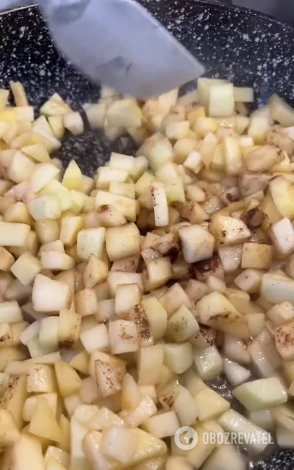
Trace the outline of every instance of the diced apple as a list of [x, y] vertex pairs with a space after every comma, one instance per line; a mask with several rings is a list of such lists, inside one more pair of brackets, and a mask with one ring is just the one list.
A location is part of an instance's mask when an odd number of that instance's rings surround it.
[[274, 368], [272, 364], [266, 355], [264, 350], [261, 345], [257, 340], [254, 340], [248, 347], [248, 351], [250, 355], [254, 368], [258, 373], [258, 375], [262, 376], [263, 377], [269, 377], [273, 375], [274, 375]]
[[181, 243], [184, 259], [189, 263], [196, 262], [211, 257], [213, 253], [214, 243], [214, 237], [205, 229], [198, 225], [193, 225], [189, 226], [183, 227], [179, 230], [179, 235]]
[[247, 227], [243, 221], [232, 217], [226, 216], [220, 214], [216, 214], [211, 218], [210, 230], [213, 235], [218, 243], [222, 245], [237, 245], [243, 242], [248, 240], [251, 234], [250, 230]]
[[48, 116], [48, 120], [51, 130], [55, 137], [55, 138], [61, 140], [64, 135], [65, 129], [62, 116], [55, 115], [53, 116]]
[[19, 201], [14, 204], [10, 205], [5, 211], [4, 216], [4, 221], [9, 222], [24, 223], [32, 226], [33, 224], [33, 220], [29, 213], [27, 206], [25, 203]]
[[247, 433], [251, 435], [250, 442], [246, 442], [246, 446], [252, 453], [257, 454], [261, 453], [271, 442], [271, 435], [267, 432], [261, 428], [257, 426], [248, 420], [239, 413], [233, 410], [229, 410], [220, 417], [219, 420], [220, 425], [224, 428], [225, 431], [232, 433], [242, 434]]
[[154, 297], [150, 297], [146, 299], [143, 299], [142, 304], [143, 307], [148, 319], [152, 335], [155, 341], [161, 339], [165, 334], [167, 326], [167, 314], [165, 310], [162, 306], [160, 302]]
[[156, 344], [158, 345], [150, 346], [147, 348], [142, 348], [139, 350], [137, 362], [138, 376], [138, 383], [141, 387], [141, 385], [155, 385], [159, 382], [161, 373], [161, 369], [163, 364], [164, 358], [164, 346], [161, 344]]
[[84, 260], [88, 260], [93, 253], [96, 257], [101, 259], [104, 245], [105, 237], [105, 231], [106, 233], [104, 226], [99, 228], [89, 229], [85, 229], [80, 231], [77, 236], [77, 253], [80, 258]]
[[226, 358], [223, 362], [223, 370], [225, 375], [228, 380], [232, 385], [237, 386], [245, 382], [250, 378], [251, 374], [249, 370], [236, 363], [231, 361], [227, 359]]
[[110, 186], [113, 182], [118, 183], [122, 183], [126, 182], [127, 179], [129, 174], [127, 170], [119, 168], [114, 168], [109, 166], [107, 167], [102, 167], [98, 168], [97, 173], [96, 186], [98, 189], [102, 189], [106, 190], [110, 188]]
[[168, 317], [169, 317], [178, 310], [181, 306], [185, 306], [189, 309], [192, 309], [193, 305], [189, 297], [185, 291], [179, 283], [175, 283], [162, 295], [160, 297], [159, 301], [163, 306], [167, 313]]
[[34, 283], [32, 295], [33, 307], [36, 311], [43, 312], [58, 312], [62, 309], [70, 306], [72, 294], [68, 285], [59, 281], [52, 280], [47, 277], [37, 273]]
[[265, 315], [262, 313], [254, 313], [250, 314], [249, 312], [246, 317], [251, 335], [253, 337], [255, 337], [262, 333], [265, 327]]
[[181, 374], [185, 372], [192, 365], [193, 361], [193, 352], [192, 345], [186, 342], [179, 344], [168, 344], [170, 343], [164, 345], [164, 364], [173, 372], [177, 374]]
[[95, 360], [95, 372], [97, 384], [102, 397], [108, 397], [120, 391], [122, 387], [121, 383], [117, 374], [113, 367], [108, 363], [99, 359]]
[[230, 408], [230, 403], [222, 397], [216, 392], [208, 387], [207, 387], [194, 396], [199, 412], [198, 417], [199, 422], [204, 422], [218, 417]]
[[36, 193], [43, 189], [45, 186], [49, 184], [51, 180], [55, 178], [58, 174], [59, 173], [59, 169], [54, 165], [49, 163], [39, 163], [39, 164], [35, 166], [34, 170], [30, 177], [30, 185], [33, 191]]
[[24, 224], [4, 222], [0, 222], [0, 246], [8, 246], [21, 247], [26, 245], [29, 233], [31, 229], [30, 225]]
[[96, 314], [98, 310], [98, 303], [96, 295], [94, 289], [83, 289], [76, 293], [75, 298], [75, 305], [76, 311], [81, 317], [85, 317]]
[[138, 284], [134, 284], [124, 285], [122, 284], [117, 286], [115, 297], [115, 313], [121, 318], [127, 319], [127, 315], [130, 308], [137, 304], [141, 303], [141, 290]]
[[244, 269], [250, 268], [251, 269], [269, 269], [272, 263], [273, 257], [273, 247], [269, 245], [256, 243], [244, 243], [242, 253], [241, 267]]
[[194, 352], [194, 361], [196, 369], [198, 373], [202, 380], [206, 381], [211, 380], [217, 377], [221, 373], [223, 366], [223, 362], [221, 357], [215, 345], [210, 347], [203, 350], [197, 351]]
[[27, 379], [26, 375], [21, 375], [15, 377], [11, 380], [10, 385], [5, 392], [1, 400], [0, 408], [10, 411], [19, 430], [21, 429], [23, 425], [22, 412], [25, 401], [27, 397]]
[[246, 269], [234, 279], [235, 284], [243, 291], [244, 291], [251, 294], [254, 293], [258, 293], [260, 289], [263, 273], [263, 271], [256, 269]]
[[75, 189], [73, 190], [81, 191], [83, 186], [83, 182], [82, 175], [81, 171], [77, 164], [74, 160], [71, 160], [64, 174], [62, 182], [63, 186], [69, 190]]
[[90, 289], [94, 288], [97, 283], [99, 284], [103, 282], [107, 279], [108, 267], [105, 262], [99, 259], [94, 255], [92, 254], [84, 270], [83, 275], [83, 279], [85, 287]]
[[192, 470], [193, 466], [187, 462], [187, 461], [184, 456], [178, 455], [173, 455], [169, 456], [166, 462], [166, 470]]
[[107, 328], [106, 328], [105, 324], [99, 324], [88, 330], [81, 332], [80, 337], [82, 343], [86, 351], [90, 353], [96, 350], [105, 351], [105, 352], [109, 351], [110, 347], [110, 342]]
[[111, 458], [119, 462], [126, 463], [132, 460], [137, 450], [139, 442], [139, 436], [133, 433], [132, 431], [125, 428], [118, 428], [114, 427], [103, 431], [99, 450], [106, 456]]
[[29, 429], [30, 433], [42, 438], [49, 439], [58, 443], [62, 436], [61, 430], [52, 410], [48, 404], [47, 400], [41, 396], [38, 396], [36, 407], [32, 415], [31, 421], [29, 425]]
[[134, 409], [139, 405], [142, 398], [142, 395], [140, 389], [134, 379], [130, 374], [126, 374], [123, 380], [122, 385], [121, 397], [122, 405], [122, 409], [126, 410], [130, 410]]
[[227, 468], [228, 462], [230, 462], [230, 466], [236, 470], [246, 470], [246, 461], [244, 457], [238, 451], [234, 445], [230, 444], [224, 444], [219, 446], [208, 459], [204, 465], [204, 470], [226, 470]]
[[292, 219], [294, 216], [294, 187], [284, 176], [280, 175], [276, 176], [270, 180], [269, 185], [270, 192], [275, 206], [279, 213], [284, 217]]
[[[185, 167], [191, 170], [195, 173], [198, 174], [200, 170], [201, 170], [203, 166], [203, 162], [201, 156], [201, 155], [198, 151], [194, 150], [192, 150], [187, 156], [187, 157], [183, 164], [184, 164]], [[195, 140], [194, 142], [194, 147], [195, 145]]]
[[59, 325], [58, 317], [54, 316], [47, 316], [49, 317], [42, 318], [40, 322], [39, 341], [41, 346], [44, 350], [48, 352], [53, 351], [58, 351], [58, 323]]
[[134, 223], [129, 223], [118, 227], [114, 227], [106, 229], [106, 249], [110, 260], [113, 261], [130, 256], [137, 255], [140, 250], [140, 235], [139, 231], [137, 227]]
[[237, 311], [233, 305], [221, 294], [217, 292], [215, 292], [203, 297], [197, 304], [197, 310], [199, 314], [199, 321], [204, 324], [228, 333], [240, 339], [248, 339], [250, 335], [249, 328], [245, 317]]
[[294, 230], [290, 220], [288, 218], [284, 218], [272, 225], [270, 231], [270, 235], [275, 247], [279, 254], [283, 256], [289, 255], [294, 249]]
[[72, 111], [68, 104], [56, 93], [55, 94], [51, 96], [49, 100], [44, 103], [40, 110], [41, 114], [48, 116], [65, 115], [71, 112], [73, 112]]
[[50, 134], [54, 134], [52, 131], [51, 127], [48, 122], [47, 118], [45, 116], [41, 115], [32, 123], [32, 129], [35, 131], [42, 130]]
[[155, 227], [163, 227], [169, 225], [169, 216], [167, 198], [164, 186], [162, 183], [157, 183], [153, 182], [151, 185], [151, 194], [153, 203], [155, 223]]
[[157, 411], [157, 408], [154, 402], [151, 398], [147, 396], [142, 398], [139, 404], [135, 409], [131, 410], [122, 410], [119, 415], [123, 422], [125, 426], [135, 428], [141, 425], [144, 421], [150, 417], [155, 415]]
[[130, 308], [128, 316], [131, 321], [133, 321], [136, 326], [139, 345], [140, 348], [148, 347], [154, 344], [154, 339], [151, 332], [149, 321], [144, 309], [140, 303]]
[[27, 252], [20, 256], [16, 262], [11, 266], [11, 271], [20, 282], [24, 285], [29, 285], [33, 281], [37, 274], [41, 271], [42, 267], [41, 263], [38, 259]]
[[279, 273], [271, 272], [273, 273], [266, 273], [262, 276], [260, 292], [262, 297], [269, 302], [273, 304], [279, 303], [287, 301], [293, 304], [294, 302], [294, 292], [293, 288], [294, 286], [294, 282], [291, 278], [286, 276]]
[[83, 351], [79, 353], [70, 361], [70, 365], [75, 369], [85, 375], [87, 375], [89, 370], [89, 355], [85, 352], [87, 351]]
[[48, 404], [52, 410], [55, 416], [57, 415], [58, 405], [58, 397], [57, 393], [44, 393], [44, 394], [29, 396], [31, 397], [27, 398], [24, 404], [22, 415], [24, 421], [29, 422], [31, 421], [32, 415], [36, 408], [37, 404], [37, 400], [39, 396], [40, 396], [47, 400]]
[[60, 239], [64, 244], [66, 246], [72, 246], [77, 242], [77, 238], [78, 234], [83, 227], [83, 220], [81, 216], [75, 216], [73, 217], [66, 217], [62, 218], [61, 224], [60, 235]]
[[114, 427], [124, 427], [126, 426], [123, 420], [117, 415], [105, 407], [101, 407], [90, 420], [86, 422], [88, 430], [93, 430], [102, 431]]
[[160, 439], [165, 438], [170, 436], [174, 436], [174, 435], [180, 426], [176, 413], [173, 411], [167, 411], [169, 412], [162, 413], [149, 418], [144, 421], [143, 428], [148, 432], [154, 436]]
[[248, 412], [248, 419], [258, 426], [259, 426], [264, 429], [271, 432], [273, 430], [274, 424], [273, 414], [272, 411], [268, 410], [262, 410], [258, 411]]
[[273, 145], [265, 145], [256, 149], [249, 153], [246, 157], [246, 164], [249, 171], [254, 172], [262, 172], [267, 171], [273, 166], [281, 162], [284, 158], [282, 150], [278, 146], [271, 144]]
[[[212, 452], [216, 446], [216, 441], [215, 437], [215, 432], [212, 432], [205, 428], [201, 426], [197, 426], [195, 429], [198, 437], [198, 441], [194, 447], [187, 452], [186, 457], [187, 461], [196, 468], [202, 467], [202, 465]], [[193, 437], [193, 435], [190, 436]]]
[[65, 253], [61, 253], [57, 251], [52, 250], [46, 250], [41, 253], [41, 265], [43, 269], [47, 269], [53, 271], [64, 271], [72, 269], [75, 265], [75, 260], [70, 256]]
[[[79, 214], [83, 209], [89, 200], [89, 196], [88, 196], [80, 191], [78, 191], [73, 189], [68, 192], [70, 192], [71, 204], [71, 211], [75, 214]], [[93, 204], [94, 206], [94, 202], [93, 200]]]
[[43, 364], [32, 364], [28, 371], [27, 384], [27, 391], [30, 393], [50, 393], [55, 391], [55, 379], [53, 370], [51, 366]]
[[219, 84], [213, 84], [209, 86], [208, 98], [209, 106], [209, 116], [232, 116], [234, 109], [234, 86], [230, 83], [221, 83]]
[[[166, 454], [167, 448], [165, 443], [161, 440], [142, 430], [138, 428], [136, 429], [132, 429], [132, 431], [139, 439], [138, 447], [136, 452], [132, 459], [128, 462], [127, 466], [143, 463], [146, 459], [150, 459], [161, 456]], [[90, 444], [89, 438], [92, 433], [88, 434], [86, 439], [85, 446], [86, 452], [88, 457], [94, 468], [101, 468], [101, 459], [98, 460], [99, 455], [103, 455], [98, 452], [101, 439], [101, 434], [96, 432], [98, 440], [96, 439]], [[115, 470], [115, 467], [108, 467], [109, 470]], [[117, 466], [117, 462], [115, 465]]]
[[124, 99], [116, 101], [107, 108], [106, 113], [106, 117], [108, 124], [113, 127], [140, 127], [142, 118], [142, 114], [141, 110], [133, 99]]
[[78, 135], [83, 133], [84, 129], [84, 125], [83, 120], [79, 112], [71, 112], [67, 114], [65, 114], [63, 119], [64, 127], [68, 130], [74, 135]]
[[1, 88], [0, 91], [0, 106], [1, 110], [5, 109], [9, 96], [9, 90], [7, 90], [3, 88]]
[[84, 105], [83, 105], [87, 118], [91, 128], [94, 130], [101, 128], [103, 128], [106, 109], [106, 104], [104, 103], [93, 104], [88, 103]]
[[83, 448], [83, 441], [88, 431], [86, 427], [75, 417], [72, 417], [70, 424], [70, 466], [75, 469], [80, 468], [84, 470], [89, 470], [89, 464], [86, 458]]
[[117, 320], [110, 323], [109, 328], [109, 335], [111, 352], [114, 354], [121, 354], [121, 353], [137, 351], [139, 346], [138, 343], [137, 329], [135, 323], [131, 321]]
[[62, 414], [61, 415], [59, 420], [59, 424], [62, 434], [62, 438], [59, 442], [58, 444], [59, 448], [67, 452], [71, 451], [70, 450], [70, 424], [67, 418]]
[[61, 210], [59, 202], [57, 198], [53, 196], [42, 196], [35, 199], [29, 203], [28, 208], [29, 206], [29, 211], [32, 216], [34, 220], [39, 221], [45, 219], [58, 219], [61, 214]]
[[2, 301], [0, 304], [0, 323], [7, 323], [11, 324], [22, 321], [22, 313], [17, 301]]
[[146, 269], [146, 276], [144, 284], [146, 290], [148, 291], [153, 290], [159, 288], [165, 284], [173, 275], [171, 262], [169, 258], [165, 257], [161, 257], [157, 259], [152, 259], [147, 262]]
[[293, 305], [289, 302], [283, 302], [281, 303], [273, 306], [268, 310], [266, 315], [276, 328], [277, 325], [278, 326], [282, 325], [294, 319], [294, 309]]
[[4, 409], [0, 409], [0, 444], [1, 450], [12, 446], [19, 440], [20, 436], [18, 429], [14, 421], [13, 414], [9, 411]]
[[8, 175], [11, 180], [16, 183], [21, 183], [26, 180], [30, 178], [35, 168], [33, 161], [20, 151], [16, 151], [13, 155], [10, 162], [8, 170]]
[[216, 330], [201, 324], [200, 326], [199, 324], [199, 332], [193, 336], [190, 337], [190, 341], [197, 349], [202, 350], [207, 348], [215, 343], [216, 338], [217, 334]]
[[13, 470], [20, 470], [27, 467], [33, 470], [44, 470], [45, 467], [42, 452], [42, 445], [40, 440], [36, 437], [26, 432], [20, 434], [20, 438], [15, 444], [12, 449], [10, 457], [13, 464]]
[[283, 126], [292, 126], [294, 123], [294, 113], [292, 108], [281, 98], [278, 95], [274, 94], [271, 98], [269, 103], [270, 111], [271, 118], [276, 121]]
[[195, 318], [191, 312], [187, 307], [183, 305], [168, 319], [167, 328], [167, 336], [170, 341], [179, 342], [185, 341], [191, 336], [197, 334], [199, 330], [199, 326]]
[[294, 332], [294, 321], [282, 325], [275, 328], [275, 339], [276, 347], [280, 355], [286, 360], [290, 360], [294, 359], [294, 348], [293, 344]]
[[194, 399], [188, 389], [178, 384], [174, 385], [169, 387], [160, 394], [159, 399], [165, 410], [174, 410], [176, 413], [181, 425], [184, 426], [188, 426], [192, 425], [195, 421], [199, 413], [198, 407]]
[[51, 456], [47, 459], [46, 470], [66, 470], [66, 467], [60, 463], [60, 462], [56, 457], [52, 456]]
[[57, 198], [62, 212], [73, 208], [73, 204], [72, 196], [71, 192], [64, 187], [58, 180], [54, 179], [50, 181], [50, 182], [40, 193], [40, 195], [47, 195], [52, 196]]
[[69, 365], [65, 361], [60, 361], [55, 363], [55, 372], [57, 380], [58, 386], [59, 391], [62, 397], [66, 397], [77, 391], [81, 385], [81, 380], [79, 376], [75, 370]]
[[173, 122], [167, 122], [165, 132], [166, 136], [170, 139], [178, 139], [186, 137], [188, 134], [190, 129], [190, 125], [189, 121], [175, 121]]
[[250, 411], [255, 411], [276, 406], [286, 402], [288, 398], [286, 390], [278, 378], [271, 378], [261, 379], [243, 384], [233, 390], [234, 396]]

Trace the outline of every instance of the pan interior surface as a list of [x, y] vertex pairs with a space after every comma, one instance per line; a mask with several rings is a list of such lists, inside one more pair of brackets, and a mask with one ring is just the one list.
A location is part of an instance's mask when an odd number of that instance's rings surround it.
[[[153, 1], [144, 0], [140, 2], [155, 15], [205, 66], [209, 77], [226, 78], [238, 85], [254, 86], [258, 104], [264, 103], [274, 91], [286, 99], [290, 104], [294, 105], [294, 91], [291, 79], [294, 75], [294, 30], [289, 27], [260, 14], [238, 8], [230, 8], [199, 1], [190, 0], [170, 2], [166, 0]], [[36, 7], [27, 7], [0, 15], [0, 87], [7, 87], [10, 80], [23, 82], [30, 102], [37, 110], [48, 97], [57, 92], [76, 110], [80, 110], [84, 102], [96, 102], [99, 96], [99, 89], [87, 81], [57, 53], [52, 43], [45, 23]], [[84, 135], [76, 137], [66, 137], [58, 156], [65, 164], [74, 158], [79, 164], [83, 172], [91, 175], [98, 166], [108, 159], [110, 152], [114, 150], [129, 154], [133, 153], [134, 145], [126, 137], [112, 143], [106, 141], [102, 133], [87, 131]], [[266, 463], [253, 465], [252, 469], [280, 470], [294, 468], [294, 457], [292, 451], [282, 451]]]
[[[285, 98], [290, 104], [294, 104], [294, 90], [290, 79], [294, 74], [294, 30], [288, 26], [271, 19], [261, 14], [235, 7], [231, 8], [200, 1], [186, 0], [171, 3], [167, 0], [151, 1], [141, 0], [142, 4], [149, 10], [205, 65], [207, 77], [226, 78], [237, 84], [254, 86], [259, 104], [265, 102], [274, 91]], [[10, 80], [20, 80], [26, 89], [30, 102], [37, 110], [45, 100], [55, 92], [59, 93], [76, 110], [81, 110], [81, 105], [86, 102], [96, 102], [99, 96], [99, 89], [84, 78], [59, 55], [53, 45], [45, 22], [36, 7], [26, 7], [0, 15], [1, 32], [0, 53], [0, 86], [5, 88]], [[74, 158], [78, 161], [83, 171], [90, 175], [103, 162], [107, 159], [112, 150], [128, 153], [133, 153], [134, 147], [129, 139], [124, 138], [112, 143], [107, 142], [101, 133], [89, 131], [82, 136], [66, 138], [58, 156], [65, 164]]]

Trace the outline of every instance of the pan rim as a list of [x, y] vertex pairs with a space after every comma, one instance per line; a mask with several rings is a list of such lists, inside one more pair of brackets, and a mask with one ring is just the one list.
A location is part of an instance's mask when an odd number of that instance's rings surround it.
[[196, 4], [194, 3], [205, 5], [215, 6], [219, 8], [236, 11], [240, 11], [241, 13], [245, 13], [258, 18], [259, 19], [266, 22], [271, 22], [289, 30], [289, 32], [294, 32], [294, 25], [292, 26], [289, 24], [279, 20], [265, 13], [249, 8], [237, 5], [225, 5], [220, 3], [216, 0], [185, 0], [192, 4]]
[[[237, 5], [225, 5], [220, 3], [216, 0], [187, 0], [191, 5], [200, 4], [204, 6], [207, 5], [223, 9], [235, 11], [240, 11], [241, 13], [245, 13], [251, 16], [256, 17], [260, 20], [267, 23], [271, 22], [287, 30], [292, 33], [294, 32], [294, 25], [292, 26], [289, 24], [279, 20], [265, 13], [257, 11], [253, 9]], [[20, 11], [31, 9], [38, 10], [41, 15], [43, 15], [39, 8], [38, 4], [34, 3], [30, 5], [18, 6], [10, 9], [4, 10], [0, 12], [0, 18], [5, 15], [14, 13]]]
[[29, 5], [17, 6], [12, 8], [1, 10], [0, 15], [0, 19], [1, 17], [1, 16], [12, 13], [19, 11], [25, 10], [33, 8], [38, 9], [38, 5], [35, 3]]

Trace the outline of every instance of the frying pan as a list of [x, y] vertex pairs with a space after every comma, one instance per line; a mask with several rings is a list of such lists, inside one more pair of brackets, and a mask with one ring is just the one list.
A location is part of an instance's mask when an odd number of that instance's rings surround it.
[[[294, 105], [294, 29], [265, 15], [238, 7], [231, 7], [215, 4], [210, 1], [177, 0], [173, 2], [169, 0], [141, 0], [142, 4], [156, 16], [184, 45], [204, 63], [208, 77], [226, 78], [238, 85], [247, 85], [254, 86], [258, 105], [265, 102], [274, 91], [286, 99], [290, 104]], [[53, 93], [57, 92], [72, 105], [75, 110], [81, 111], [81, 105], [86, 102], [96, 102], [99, 96], [99, 89], [87, 81], [58, 54], [52, 43], [45, 23], [36, 7], [24, 7], [0, 15], [0, 87], [7, 87], [9, 80], [20, 80], [26, 88], [30, 103], [37, 108]], [[112, 150], [131, 154], [135, 147], [129, 139], [122, 138], [115, 142], [107, 142], [101, 133], [88, 130], [82, 136], [65, 138], [58, 156], [65, 164], [74, 157], [86, 174], [92, 175], [97, 167], [107, 160]], [[252, 464], [251, 470], [289, 470], [294, 468], [294, 450], [281, 450], [265, 461]]]

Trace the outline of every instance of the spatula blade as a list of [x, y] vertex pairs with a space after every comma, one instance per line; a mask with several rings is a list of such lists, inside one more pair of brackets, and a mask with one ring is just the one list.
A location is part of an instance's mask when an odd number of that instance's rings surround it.
[[[70, 20], [67, 10], [72, 2], [68, 0], [59, 8], [46, 10], [53, 36], [57, 45], [68, 58], [74, 64], [86, 75], [95, 82], [101, 82], [111, 86], [122, 93], [144, 98], [155, 96], [187, 83], [203, 74], [204, 68], [166, 29], [139, 4], [131, 0], [88, 0], [80, 2], [76, 0], [75, 4], [83, 4], [81, 8], [72, 9]], [[51, 0], [51, 8], [55, 1]]]

